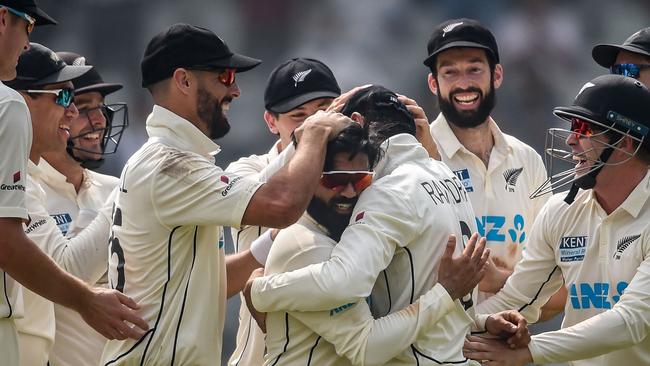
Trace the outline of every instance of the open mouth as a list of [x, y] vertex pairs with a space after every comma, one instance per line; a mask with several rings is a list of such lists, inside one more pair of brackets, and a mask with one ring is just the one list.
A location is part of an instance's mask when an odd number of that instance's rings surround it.
[[470, 107], [474, 107], [478, 104], [480, 97], [480, 93], [476, 92], [465, 92], [459, 93], [454, 94], [452, 98], [455, 103], [461, 107], [465, 107], [466, 108]]
[[60, 124], [58, 127], [58, 131], [63, 135], [64, 135], [66, 140], [70, 137], [70, 128], [69, 126], [64, 124]]
[[339, 212], [343, 213], [347, 213], [351, 212], [354, 206], [352, 203], [336, 203], [335, 205], [334, 203], [334, 208]]

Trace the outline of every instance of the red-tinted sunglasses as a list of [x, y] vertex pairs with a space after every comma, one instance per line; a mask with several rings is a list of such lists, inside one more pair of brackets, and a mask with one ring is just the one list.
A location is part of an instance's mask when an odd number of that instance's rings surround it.
[[588, 137], [592, 136], [594, 133], [593, 129], [591, 128], [590, 123], [582, 119], [578, 118], [572, 118], [571, 121], [571, 131], [578, 134]]
[[325, 187], [338, 193], [344, 190], [348, 184], [352, 184], [354, 188], [357, 192], [361, 192], [371, 184], [374, 173], [369, 171], [331, 171], [327, 172], [323, 172], [320, 182]]
[[226, 69], [218, 75], [218, 80], [227, 87], [229, 87], [235, 83], [235, 78], [236, 70], [234, 69]]

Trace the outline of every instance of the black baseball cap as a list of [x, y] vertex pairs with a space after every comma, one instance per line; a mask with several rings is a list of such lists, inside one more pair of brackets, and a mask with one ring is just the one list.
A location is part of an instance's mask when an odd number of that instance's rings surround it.
[[34, 0], [0, 0], [0, 6], [4, 6], [9, 7], [15, 10], [23, 12], [29, 15], [35, 19], [35, 25], [37, 26], [50, 24], [55, 25], [59, 23], [41, 9], [38, 8]]
[[[103, 97], [123, 88], [123, 84], [113, 83], [106, 83], [101, 76], [95, 65], [88, 72], [73, 80], [75, 88], [75, 95], [78, 95], [91, 92], [99, 92]], [[75, 53], [69, 52], [58, 52], [56, 53], [67, 65], [76, 66], [92, 66], [85, 57]]]
[[142, 77], [142, 86], [145, 87], [170, 77], [176, 68], [191, 68], [212, 69], [216, 70], [229, 68], [241, 72], [249, 70], [260, 64], [261, 60], [231, 52], [225, 42], [210, 30], [203, 28], [183, 23], [177, 23], [153, 37], [147, 46], [141, 63]]
[[409, 130], [412, 130], [415, 134], [415, 122], [412, 115], [404, 104], [398, 100], [397, 94], [390, 90], [380, 85], [370, 85], [372, 86], [357, 91], [346, 103], [340, 112], [349, 117], [356, 111], [365, 117], [369, 115], [395, 115], [399, 116], [400, 121], [394, 121], [408, 125]]
[[424, 60], [424, 64], [431, 68], [435, 68], [435, 62], [437, 54], [448, 49], [458, 47], [481, 48], [486, 50], [488, 56], [497, 63], [500, 63], [497, 43], [493, 34], [479, 22], [476, 20], [465, 18], [447, 20], [439, 25], [433, 32], [427, 44], [428, 57]]
[[285, 62], [274, 69], [270, 75], [264, 95], [265, 106], [266, 110], [277, 113], [285, 113], [294, 109], [307, 102], [320, 98], [336, 98], [342, 93], [333, 72], [325, 64], [318, 60], [307, 58], [294, 58]]
[[46, 85], [59, 83], [69, 81], [77, 78], [90, 70], [93, 66], [69, 66], [55, 53], [48, 48], [40, 44], [32, 42], [29, 49], [20, 55], [16, 69], [18, 75], [14, 80], [4, 83], [8, 86], [16, 90], [24, 90]]
[[[607, 128], [616, 125], [617, 128], [630, 133], [639, 137], [645, 135], [650, 127], [650, 90], [639, 81], [633, 78], [612, 74], [597, 77], [584, 85], [576, 97], [572, 105], [567, 107], [557, 107], [552, 111], [556, 116], [569, 121], [573, 118], [580, 118]], [[645, 139], [643, 144], [646, 149], [650, 148], [650, 140]]]
[[592, 50], [592, 58], [600, 65], [607, 68], [613, 66], [617, 57], [619, 52], [623, 50], [638, 54], [644, 55], [650, 57], [650, 27], [648, 27], [638, 31], [625, 40], [622, 45], [610, 44], [600, 44], [595, 46]]

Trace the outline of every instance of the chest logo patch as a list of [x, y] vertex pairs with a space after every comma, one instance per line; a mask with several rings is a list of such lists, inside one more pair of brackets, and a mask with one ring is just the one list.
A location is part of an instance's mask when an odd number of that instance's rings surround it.
[[465, 188], [466, 192], [473, 192], [473, 188], [470, 177], [469, 172], [467, 169], [464, 169], [460, 170], [454, 171], [454, 173], [458, 178], [461, 182]]
[[506, 185], [505, 186], [505, 190], [509, 192], [513, 192], [515, 191], [515, 187], [519, 177], [523, 171], [523, 167], [519, 168], [516, 168], [508, 169], [504, 171], [503, 176], [505, 180]]
[[68, 213], [62, 213], [60, 214], [54, 214], [50, 215], [54, 220], [59, 229], [65, 237], [69, 229], [72, 219], [71, 215]]
[[633, 235], [631, 236], [627, 236], [620, 239], [617, 243], [617, 248], [615, 253], [613, 257], [616, 260], [620, 260], [621, 257], [626, 248], [635, 242], [640, 236], [641, 235]]
[[568, 237], [562, 237], [561, 240], [559, 249], [560, 253], [560, 261], [563, 262], [583, 261], [586, 252], [587, 240], [587, 236], [570, 236]]

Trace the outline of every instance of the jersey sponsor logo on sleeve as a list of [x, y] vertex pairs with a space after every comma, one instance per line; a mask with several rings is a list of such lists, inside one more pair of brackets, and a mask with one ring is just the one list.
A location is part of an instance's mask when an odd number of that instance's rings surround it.
[[519, 177], [523, 171], [523, 167], [519, 168], [516, 168], [508, 169], [504, 171], [503, 176], [506, 182], [505, 189], [508, 192], [515, 192], [515, 187]]
[[13, 183], [15, 184], [21, 180], [21, 173], [22, 172], [18, 171], [13, 174]]
[[365, 211], [362, 211], [357, 214], [355, 218], [355, 222], [359, 221], [363, 219], [365, 214]]
[[50, 215], [54, 220], [59, 229], [62, 233], [64, 235], [66, 235], [69, 229], [69, 227], [72, 221], [72, 216], [68, 213], [62, 213], [60, 214], [54, 214]]
[[583, 261], [586, 252], [587, 242], [587, 236], [569, 236], [567, 237], [562, 237], [560, 243], [559, 252], [560, 250], [560, 261], [564, 262]]
[[[227, 183], [227, 185], [221, 193], [223, 197], [225, 197], [236, 183], [242, 179], [242, 177], [241, 176], [235, 177], [231, 182], [227, 176], [221, 176], [221, 181], [225, 183]], [[224, 180], [225, 177], [225, 182]]]
[[35, 220], [37, 221], [32, 221], [30, 217], [30, 220], [28, 224], [28, 227], [24, 230], [25, 234], [29, 234], [38, 228], [42, 226], [46, 223], [46, 220], [45, 219]]
[[569, 286], [570, 298], [570, 302], [573, 309], [611, 309], [613, 304], [617, 303], [628, 285], [628, 283], [621, 281], [616, 284], [615, 293], [611, 297], [611, 303], [609, 299], [610, 293], [610, 284], [601, 282], [591, 283], [573, 283]]
[[464, 169], [460, 170], [454, 171], [454, 173], [458, 178], [461, 182], [467, 192], [473, 192], [473, 188], [470, 177], [469, 172], [467, 169]]
[[631, 236], [627, 236], [620, 239], [617, 243], [617, 248], [613, 258], [616, 260], [620, 260], [621, 257], [623, 253], [627, 248], [629, 246], [637, 240], [640, 236], [641, 235], [633, 235]]
[[0, 190], [5, 191], [14, 191], [16, 190], [25, 191], [25, 186], [21, 184], [18, 184], [22, 178], [21, 173], [20, 171], [16, 171], [16, 172], [12, 174], [11, 182], [13, 183], [9, 184], [0, 184]]
[[338, 307], [331, 310], [330, 311], [330, 316], [334, 316], [335, 315], [343, 312], [353, 307], [357, 303], [349, 303]]

